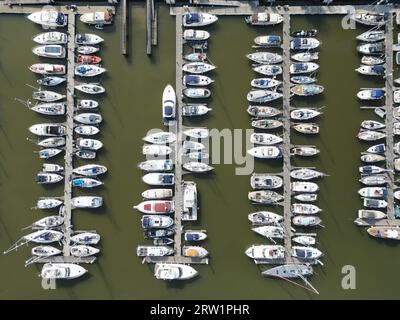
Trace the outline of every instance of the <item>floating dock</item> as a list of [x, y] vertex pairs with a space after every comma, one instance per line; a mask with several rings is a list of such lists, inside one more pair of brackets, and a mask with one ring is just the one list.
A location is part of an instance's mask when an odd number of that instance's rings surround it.
[[121, 21], [120, 46], [120, 50], [122, 55], [126, 55], [127, 53], [127, 46], [128, 34], [127, 30], [128, 28], [128, 23], [127, 4], [127, 0], [122, 0], [120, 5], [121, 11]]

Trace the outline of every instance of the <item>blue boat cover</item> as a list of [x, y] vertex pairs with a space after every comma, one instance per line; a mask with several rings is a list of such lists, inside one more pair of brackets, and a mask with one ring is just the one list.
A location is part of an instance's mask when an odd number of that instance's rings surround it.
[[145, 217], [147, 216], [143, 217], [142, 223], [143, 227], [147, 228], [148, 227], [150, 226], [150, 221], [149, 217]]
[[186, 15], [185, 16], [185, 20], [186, 24], [188, 24], [197, 23], [201, 21], [200, 15], [197, 13], [190, 13]]
[[379, 98], [383, 97], [383, 91], [381, 90], [373, 90], [372, 93], [372, 97], [375, 98]]
[[197, 241], [199, 238], [198, 234], [189, 233], [188, 235], [187, 233], [187, 241]]
[[162, 182], [166, 184], [172, 184], [173, 180], [173, 175], [163, 175], [162, 178]]
[[166, 116], [172, 116], [173, 114], [173, 108], [171, 106], [168, 106], [164, 107], [164, 112]]
[[194, 84], [198, 83], [198, 81], [199, 77], [196, 75], [186, 75], [185, 78], [186, 83], [196, 83]]

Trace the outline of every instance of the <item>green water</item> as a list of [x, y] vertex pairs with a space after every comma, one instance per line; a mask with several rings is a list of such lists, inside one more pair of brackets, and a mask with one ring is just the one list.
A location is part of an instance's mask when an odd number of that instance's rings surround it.
[[[359, 63], [354, 37], [362, 30], [342, 30], [339, 17], [292, 18], [292, 28], [314, 27], [318, 29], [321, 42], [319, 82], [326, 87], [323, 96], [305, 102], [294, 99], [293, 106], [326, 106], [320, 120], [321, 132], [317, 138], [305, 138], [293, 133], [292, 142], [296, 144], [316, 144], [322, 152], [315, 160], [293, 161], [294, 165], [314, 166], [331, 175], [320, 182], [320, 198], [317, 204], [324, 210], [321, 215], [325, 229], [318, 230], [318, 246], [325, 254], [323, 268], [317, 267], [311, 283], [321, 292], [318, 296], [282, 281], [263, 278], [260, 274], [261, 269], [252, 263], [243, 253], [248, 245], [266, 242], [250, 230], [247, 214], [258, 209], [248, 203], [249, 177], [235, 175], [235, 165], [215, 165], [215, 172], [208, 177], [193, 178], [198, 184], [201, 208], [199, 222], [191, 226], [209, 230], [209, 238], [205, 245], [211, 254], [211, 265], [197, 267], [201, 277], [187, 283], [171, 284], [155, 280], [150, 266], [142, 264], [135, 254], [136, 245], [144, 242], [138, 213], [132, 210], [132, 205], [141, 201], [140, 193], [147, 187], [141, 182], [141, 172], [136, 169], [136, 164], [143, 159], [140, 153], [142, 143], [141, 139], [149, 129], [161, 127], [160, 101], [163, 88], [168, 83], [175, 83], [175, 22], [164, 5], [159, 8], [159, 43], [150, 59], [145, 53], [145, 10], [143, 6], [133, 6], [131, 10], [129, 59], [119, 55], [119, 20], [110, 30], [94, 31], [106, 39], [101, 54], [109, 73], [101, 80], [107, 91], [100, 108], [104, 121], [100, 138], [105, 145], [96, 162], [106, 165], [110, 171], [103, 179], [105, 187], [85, 193], [104, 196], [105, 205], [100, 211], [74, 211], [73, 224], [77, 230], [95, 230], [102, 235], [101, 254], [95, 264], [88, 266], [89, 275], [75, 281], [58, 283], [58, 290], [42, 290], [38, 276], [40, 265], [24, 266], [31, 247], [25, 247], [7, 255], [0, 255], [0, 299], [207, 299], [313, 299], [398, 298], [396, 279], [400, 261], [396, 246], [370, 239], [365, 231], [354, 226], [353, 221], [361, 202], [356, 192], [360, 187], [358, 181], [359, 152], [366, 148], [355, 139], [361, 119], [375, 118], [371, 111], [361, 111], [355, 95], [358, 88], [374, 84], [371, 80], [363, 79], [354, 72]], [[21, 16], [2, 15], [0, 22], [0, 249], [6, 249], [24, 234], [21, 228], [44, 216], [42, 212], [29, 210], [41, 195], [62, 195], [62, 187], [44, 188], [35, 184], [34, 179], [42, 164], [34, 152], [38, 148], [27, 140], [27, 127], [35, 123], [51, 121], [29, 111], [14, 101], [14, 97], [28, 98], [32, 90], [24, 84], [34, 84], [36, 78], [26, 67], [39, 60], [29, 51], [34, 45], [30, 38], [42, 30]], [[217, 65], [210, 104], [213, 109], [209, 116], [194, 123], [211, 128], [249, 128], [246, 96], [253, 73], [244, 55], [250, 52], [253, 38], [264, 31], [245, 25], [243, 18], [223, 17], [210, 30], [212, 34], [209, 49], [210, 60]], [[341, 284], [343, 265], [354, 265], [357, 272], [357, 290], [342, 290]], [[255, 172], [280, 172], [280, 166], [257, 162]], [[269, 33], [280, 34], [281, 28], [272, 28]], [[78, 28], [81, 32], [90, 30], [80, 24]], [[76, 166], [84, 162], [74, 160]]]

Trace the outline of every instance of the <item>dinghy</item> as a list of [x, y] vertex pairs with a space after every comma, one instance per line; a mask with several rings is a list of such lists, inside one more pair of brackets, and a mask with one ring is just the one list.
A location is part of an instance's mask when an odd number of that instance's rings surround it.
[[67, 280], [74, 279], [78, 278], [84, 275], [88, 271], [79, 265], [71, 263], [47, 263], [43, 265], [40, 275], [43, 279], [63, 279]]
[[71, 237], [71, 242], [76, 243], [74, 244], [90, 245], [97, 244], [100, 240], [101, 238], [99, 234], [91, 232], [81, 232]]
[[102, 185], [104, 184], [100, 181], [92, 178], [76, 178], [71, 181], [71, 183], [72, 187], [87, 188], [92, 188], [97, 187]]
[[283, 61], [283, 57], [277, 53], [265, 52], [260, 51], [258, 52], [251, 53], [246, 55], [247, 58], [256, 63], [261, 64], [277, 64], [282, 62]]
[[293, 205], [292, 203], [291, 209], [292, 213], [296, 215], [313, 215], [318, 213], [322, 211], [322, 209], [312, 204], [294, 203]]
[[53, 58], [57, 58], [64, 59], [66, 55], [66, 51], [64, 47], [60, 45], [40, 45], [42, 46], [37, 46], [32, 49], [32, 53], [40, 57]]
[[182, 115], [185, 116], [201, 116], [206, 114], [213, 109], [207, 107], [206, 105], [198, 104], [187, 104], [182, 106]]
[[296, 109], [291, 111], [290, 115], [291, 119], [296, 120], [309, 120], [319, 116], [321, 113], [320, 111], [312, 109], [304, 108], [300, 109]]
[[58, 93], [56, 92], [44, 90], [40, 90], [38, 91], [34, 91], [32, 95], [32, 98], [39, 101], [48, 102], [52, 102], [64, 99], [67, 96]]
[[163, 199], [167, 198], [171, 198], [173, 195], [173, 190], [171, 189], [149, 189], [147, 190], [146, 190], [141, 194], [144, 199], [155, 200]]
[[183, 164], [183, 168], [188, 171], [198, 173], [208, 172], [214, 169], [213, 167], [205, 163], [199, 162], [188, 162]]
[[189, 137], [196, 139], [204, 139], [208, 137], [209, 135], [209, 130], [205, 128], [191, 128], [183, 131], [183, 134]]
[[36, 35], [32, 40], [37, 43], [41, 45], [58, 45], [67, 44], [68, 39], [68, 35], [66, 33], [58, 32], [52, 31], [54, 32], [47, 32]]
[[100, 114], [94, 113], [82, 113], [74, 116], [74, 120], [80, 123], [90, 125], [100, 124], [102, 121], [102, 117]]
[[252, 156], [256, 158], [265, 159], [275, 159], [282, 158], [283, 151], [280, 147], [272, 146], [257, 146], [259, 147], [254, 147], [248, 150], [247, 153]]
[[165, 159], [167, 160], [149, 160], [142, 162], [138, 164], [139, 169], [150, 172], [157, 171], [169, 171], [173, 169], [174, 165], [173, 166], [173, 161], [169, 159]]
[[321, 177], [325, 176], [324, 175], [323, 173], [316, 170], [311, 169], [307, 168], [301, 168], [299, 169], [295, 169], [290, 172], [290, 176], [295, 179], [304, 180], [308, 180], [315, 179]]
[[285, 255], [285, 249], [283, 246], [279, 245], [252, 245], [252, 246], [247, 249], [246, 249], [245, 253], [249, 258], [257, 260], [257, 259], [262, 260], [279, 260], [284, 259]]
[[308, 227], [313, 226], [318, 226], [322, 222], [320, 218], [316, 216], [310, 216], [298, 215], [292, 218], [292, 223], [296, 226]]
[[150, 134], [143, 138], [143, 141], [150, 143], [157, 144], [161, 144], [159, 145], [165, 144], [169, 144], [175, 142], [176, 138], [176, 136], [174, 133], [170, 132], [155, 132], [157, 133]]
[[100, 94], [105, 92], [105, 88], [98, 84], [92, 83], [82, 83], [75, 86], [75, 88], [77, 90], [87, 94]]
[[96, 248], [86, 245], [74, 245], [70, 247], [70, 251], [72, 256], [81, 258], [83, 257], [87, 257], [95, 255], [101, 251], [97, 248]]
[[387, 196], [387, 188], [383, 187], [365, 187], [358, 190], [358, 194], [362, 197], [373, 198], [386, 198]]
[[90, 136], [98, 134], [100, 131], [97, 127], [93, 126], [85, 125], [80, 125], [74, 128], [74, 130], [75, 133], [82, 135]]
[[356, 39], [361, 41], [368, 42], [373, 42], [380, 41], [385, 39], [385, 32], [382, 30], [369, 30], [371, 31], [367, 31], [357, 36]]
[[274, 191], [268, 190], [261, 190], [257, 191], [252, 191], [248, 193], [248, 198], [251, 202], [261, 204], [276, 204], [284, 199], [284, 197], [278, 193]]
[[301, 124], [297, 124], [293, 125], [293, 130], [294, 128], [297, 132], [305, 134], [318, 134], [319, 132], [319, 128], [318, 124], [314, 123], [299, 123]]
[[384, 212], [377, 210], [369, 210], [362, 209], [358, 210], [358, 216], [360, 219], [375, 220], [385, 219], [387, 216]]
[[58, 155], [59, 154], [63, 151], [62, 149], [52, 148], [46, 148], [48, 149], [43, 149], [38, 152], [39, 154], [40, 159], [48, 159]]
[[266, 35], [262, 36], [258, 36], [255, 38], [254, 39], [254, 43], [259, 46], [266, 47], [278, 47], [280, 46], [282, 41], [280, 36], [276, 35]]
[[313, 62], [306, 62], [302, 63], [301, 62], [297, 63], [292, 63], [290, 66], [290, 74], [295, 74], [310, 73], [316, 71], [319, 67], [319, 65]]
[[103, 199], [102, 197], [94, 196], [81, 196], [77, 197], [73, 197], [71, 200], [71, 205], [73, 209], [78, 208], [97, 208], [101, 207], [103, 203]]
[[78, 45], [95, 45], [100, 43], [104, 41], [104, 39], [94, 34], [86, 33], [82, 33], [84, 34], [77, 34], [75, 37], [75, 43]]
[[294, 86], [290, 89], [292, 93], [298, 96], [311, 96], [315, 95], [320, 94], [324, 91], [324, 87], [320, 85], [312, 84], [302, 84], [300, 85], [296, 85]]
[[183, 76], [183, 81], [182, 81], [184, 86], [205, 86], [209, 85], [213, 82], [215, 81], [210, 78], [210, 77], [202, 75], [187, 75]]
[[99, 47], [91, 46], [78, 46], [76, 50], [80, 54], [88, 55], [96, 53], [101, 49]]
[[66, 81], [66, 78], [64, 77], [50, 76], [46, 76], [42, 78], [37, 80], [37, 82], [39, 85], [50, 86], [56, 86]]
[[182, 70], [185, 72], [196, 74], [200, 74], [208, 72], [214, 70], [216, 67], [210, 64], [203, 62], [192, 62], [185, 64], [182, 68]]
[[363, 56], [361, 59], [361, 63], [365, 65], [369, 65], [370, 66], [383, 64], [385, 62], [384, 58], [380, 58], [373, 56]]
[[283, 17], [280, 14], [276, 13], [261, 12], [249, 16], [245, 18], [246, 23], [253, 25], [264, 26], [271, 25], [275, 25], [280, 23], [283, 21]]
[[314, 146], [298, 146], [293, 148], [292, 147], [292, 151], [293, 155], [303, 156], [308, 157], [317, 155], [320, 151], [319, 149], [318, 149]]
[[82, 64], [75, 67], [75, 75], [77, 75], [83, 77], [92, 77], [97, 76], [107, 71], [106, 70], [106, 69], [95, 65], [87, 64]]
[[282, 82], [278, 80], [270, 78], [256, 78], [251, 81], [251, 86], [257, 88], [263, 89], [267, 89], [274, 88], [282, 84]]
[[186, 97], [194, 99], [202, 99], [210, 97], [211, 93], [212, 92], [208, 89], [204, 88], [185, 88], [183, 91], [183, 93]]
[[66, 69], [65, 65], [56, 64], [39, 63], [35, 64], [34, 64], [29, 67], [29, 70], [37, 74], [46, 75], [63, 75], [66, 73]]
[[194, 258], [205, 258], [209, 254], [207, 250], [205, 248], [198, 246], [183, 246], [182, 251], [182, 255], [187, 257]]
[[254, 71], [263, 75], [270, 76], [274, 76], [282, 74], [283, 69], [282, 68], [281, 66], [273, 65], [267, 65], [263, 64], [265, 65], [260, 65], [253, 68]]
[[156, 279], [172, 281], [173, 280], [188, 280], [193, 278], [197, 276], [198, 272], [192, 267], [188, 265], [172, 263], [156, 263], [154, 270], [154, 275]]
[[280, 137], [272, 134], [264, 133], [252, 133], [250, 137], [250, 142], [254, 144], [267, 145], [271, 145], [278, 144], [283, 142], [283, 139]]
[[309, 62], [314, 61], [319, 59], [319, 53], [317, 52], [311, 52], [307, 51], [305, 52], [300, 52], [295, 54], [291, 56], [291, 59], [296, 61], [303, 62]]
[[173, 255], [174, 253], [174, 249], [170, 247], [166, 246], [155, 246], [143, 245], [139, 245], [138, 247], [137, 245], [136, 253], [138, 257], [145, 257], [150, 256], [159, 257]]
[[249, 102], [262, 103], [268, 102], [281, 98], [283, 95], [280, 93], [275, 91], [265, 90], [251, 90], [247, 95], [247, 99]]
[[250, 178], [250, 184], [252, 188], [257, 190], [262, 189], [272, 190], [281, 188], [283, 185], [283, 179], [280, 177], [276, 175], [262, 174], [253, 173]]
[[107, 168], [104, 166], [96, 164], [87, 164], [89, 165], [84, 165], [73, 169], [73, 173], [88, 177], [91, 177], [106, 173], [107, 172]]
[[296, 38], [291, 40], [290, 43], [290, 48], [293, 50], [310, 50], [315, 49], [320, 46], [320, 42], [318, 39], [310, 37], [307, 38], [303, 37], [299, 37], [301, 38]]
[[145, 229], [156, 228], [167, 228], [171, 227], [174, 223], [174, 221], [171, 217], [158, 215], [143, 215], [141, 219], [141, 223], [143, 228]]
[[280, 127], [284, 125], [283, 124], [281, 121], [270, 119], [263, 119], [259, 120], [255, 120], [251, 122], [252, 127], [260, 129], [267, 129], [265, 130], [271, 129], [275, 129]]
[[42, 9], [44, 10], [34, 12], [28, 15], [27, 18], [31, 21], [35, 23], [40, 25], [45, 28], [50, 28], [63, 27], [67, 26], [67, 15], [63, 13], [57, 11], [52, 7], [49, 9]]
[[164, 124], [168, 126], [169, 122], [175, 119], [176, 111], [176, 96], [174, 88], [170, 85], [168, 84], [164, 89], [162, 97], [162, 116]]
[[46, 136], [50, 137], [63, 136], [66, 134], [66, 128], [64, 125], [55, 123], [43, 123], [45, 124], [40, 124], [32, 125], [29, 129], [30, 132], [38, 136]]
[[169, 186], [174, 185], [174, 174], [170, 173], [148, 173], [142, 177], [142, 181], [147, 184], [149, 185], [160, 186]]
[[253, 228], [252, 227], [252, 231], [253, 231], [260, 235], [269, 239], [284, 239], [284, 231], [282, 227], [274, 226], [261, 226]]
[[187, 13], [182, 16], [183, 27], [197, 27], [209, 25], [217, 21], [218, 17], [214, 15], [206, 13]]
[[183, 39], [187, 41], [201, 41], [206, 40], [210, 37], [210, 33], [204, 30], [186, 29], [183, 33]]
[[377, 42], [375, 43], [367, 43], [361, 44], [356, 47], [357, 51], [363, 54], [368, 55], [380, 55], [384, 54], [385, 46], [384, 42]]
[[277, 214], [272, 212], [266, 211], [260, 211], [252, 213], [248, 214], [248, 219], [252, 224], [257, 225], [261, 225], [278, 224], [282, 222], [283, 220], [283, 216]]
[[152, 156], [166, 156], [172, 153], [172, 148], [169, 147], [164, 145], [144, 145], [142, 148], [142, 153], [143, 155]]

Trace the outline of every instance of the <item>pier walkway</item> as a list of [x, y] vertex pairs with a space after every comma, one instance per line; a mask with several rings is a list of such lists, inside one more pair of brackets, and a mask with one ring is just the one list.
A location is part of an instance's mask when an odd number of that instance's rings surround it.
[[[86, 5], [77, 5], [74, 11], [71, 9], [66, 7], [66, 5], [59, 6], [57, 5], [52, 5], [52, 8], [62, 13], [67, 14], [70, 16], [73, 14], [80, 14], [89, 13], [95, 11], [105, 11], [109, 10], [113, 13], [115, 13], [115, 6], [104, 6], [94, 5], [90, 6]], [[5, 1], [0, 1], [0, 14], [28, 14], [42, 10], [40, 6], [30, 5], [16, 5], [16, 4], [11, 7], [6, 4]]]
[[126, 55], [127, 53], [127, 40], [128, 36], [127, 27], [128, 22], [127, 7], [127, 0], [122, 0], [120, 5], [121, 11], [121, 24], [120, 43], [120, 50], [122, 55]]

